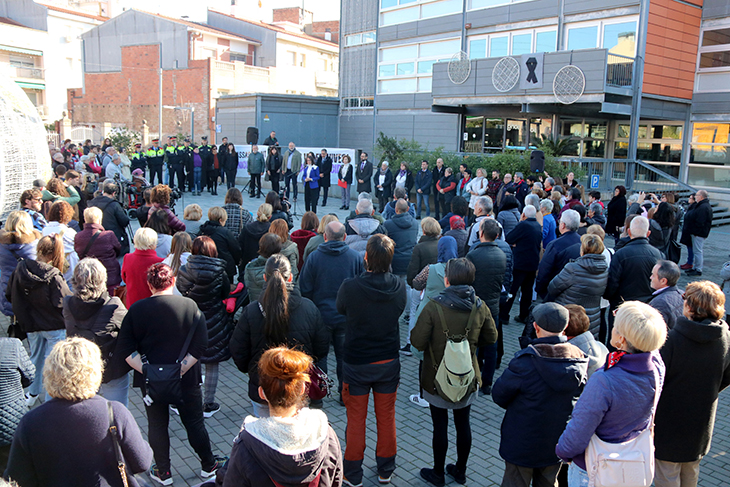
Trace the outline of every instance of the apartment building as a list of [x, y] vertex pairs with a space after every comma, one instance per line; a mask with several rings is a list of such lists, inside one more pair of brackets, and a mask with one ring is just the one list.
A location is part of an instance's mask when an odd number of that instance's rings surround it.
[[341, 16], [340, 146], [371, 149], [379, 132], [420, 142], [426, 147], [471, 153], [489, 153], [537, 146], [542, 137], [567, 137], [575, 142], [569, 155], [581, 160], [640, 160], [695, 187], [708, 187], [719, 192], [730, 187], [730, 3], [723, 0], [410, 0], [342, 0]]

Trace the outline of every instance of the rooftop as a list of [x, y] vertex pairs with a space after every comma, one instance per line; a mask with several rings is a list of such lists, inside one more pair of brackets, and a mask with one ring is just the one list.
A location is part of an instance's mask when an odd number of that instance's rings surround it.
[[44, 4], [46, 3], [36, 2], [40, 5], [44, 6], [50, 10], [72, 15], [78, 16], [95, 20], [102, 22], [109, 20], [108, 17], [90, 14], [82, 11], [79, 11], [62, 8], [54, 5]]

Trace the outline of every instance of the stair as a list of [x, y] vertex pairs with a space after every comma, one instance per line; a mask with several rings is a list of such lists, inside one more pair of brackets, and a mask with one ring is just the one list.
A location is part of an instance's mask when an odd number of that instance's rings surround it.
[[[721, 204], [715, 201], [711, 201], [711, 205], [713, 213], [713, 219], [712, 226], [717, 227], [723, 225], [730, 224], [730, 209], [720, 205]], [[686, 201], [693, 192], [688, 190], [681, 190], [677, 191], [671, 191], [674, 193], [678, 200], [684, 200]], [[658, 196], [661, 193], [657, 192]]]

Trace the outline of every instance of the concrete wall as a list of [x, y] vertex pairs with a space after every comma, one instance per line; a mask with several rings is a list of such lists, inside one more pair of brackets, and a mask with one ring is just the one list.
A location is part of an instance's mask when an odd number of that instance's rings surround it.
[[248, 37], [258, 40], [263, 44], [256, 49], [256, 54], [255, 65], [264, 67], [277, 65], [276, 52], [276, 48], [277, 32], [259, 25], [248, 23], [230, 16], [213, 11], [208, 10], [207, 15], [207, 22], [210, 26], [231, 32], [232, 33]]
[[48, 13], [47, 7], [41, 5], [31, 0], [0, 0], [0, 17], [6, 17], [22, 24], [26, 27], [33, 29], [47, 31], [48, 29], [47, 23]]

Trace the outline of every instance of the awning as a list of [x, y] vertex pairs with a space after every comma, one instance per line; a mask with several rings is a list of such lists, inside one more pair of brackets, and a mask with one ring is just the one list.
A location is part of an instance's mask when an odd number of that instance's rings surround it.
[[17, 53], [30, 55], [37, 56], [41, 56], [43, 55], [42, 51], [9, 46], [5, 45], [0, 45], [0, 50], [5, 51]]
[[20, 86], [22, 88], [38, 90], [45, 90], [45, 84], [39, 83], [32, 83], [26, 82], [16, 81], [16, 84]]

